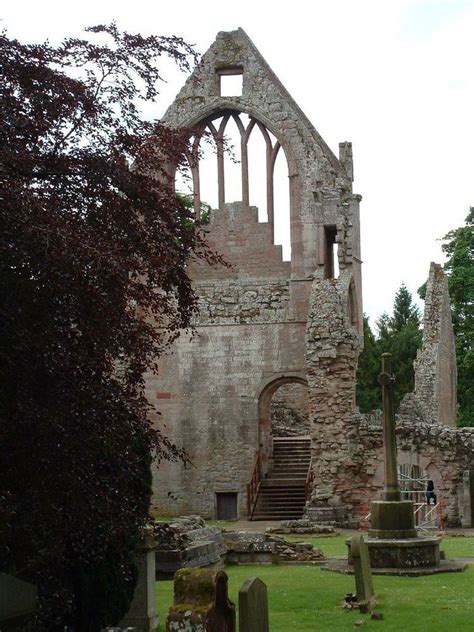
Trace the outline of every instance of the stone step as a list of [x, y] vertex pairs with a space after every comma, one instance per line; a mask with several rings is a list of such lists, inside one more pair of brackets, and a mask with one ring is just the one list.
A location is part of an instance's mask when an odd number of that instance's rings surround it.
[[290, 441], [288, 442], [295, 441], [306, 441], [310, 442], [312, 438], [308, 435], [296, 435], [298, 436], [278, 437], [273, 437], [273, 441], [275, 442]]
[[288, 455], [287, 454], [283, 455], [274, 457], [273, 461], [274, 463], [278, 463], [283, 462], [283, 463], [292, 462], [303, 462], [309, 464], [309, 463], [311, 459], [309, 456], [301, 455], [293, 456], [295, 455]]
[[284, 470], [302, 470], [306, 472], [308, 469], [309, 464], [299, 463], [289, 463], [284, 465], [282, 464], [275, 464], [273, 468], [272, 472]]
[[285, 452], [292, 453], [296, 453], [300, 452], [305, 453], [311, 453], [311, 449], [309, 446], [299, 445], [285, 444], [273, 446], [273, 453], [281, 453]]
[[306, 501], [305, 484], [311, 460], [311, 441], [309, 437], [282, 437], [273, 439], [273, 469], [261, 483], [259, 495], [253, 516], [254, 520], [285, 520], [300, 519], [303, 515]]
[[300, 487], [304, 486], [306, 478], [298, 477], [300, 478], [279, 478], [267, 479], [261, 482], [261, 489], [268, 487]]
[[258, 504], [263, 503], [281, 504], [288, 503], [298, 503], [300, 504], [305, 502], [305, 498], [304, 494], [296, 495], [287, 495], [289, 494], [281, 495], [271, 495], [261, 494], [258, 500]]
[[308, 469], [310, 465], [310, 459], [292, 459], [290, 460], [280, 461], [278, 460], [273, 462], [272, 467], [270, 471], [274, 471], [275, 469], [279, 469], [287, 467], [297, 467], [304, 468]]
[[286, 514], [278, 513], [254, 513], [252, 519], [258, 521], [271, 521], [292, 520], [296, 520], [300, 519], [303, 515], [303, 511], [301, 512], [295, 512]]
[[305, 496], [303, 495], [262, 495], [258, 498], [263, 502], [270, 502], [274, 503], [281, 502], [305, 502]]

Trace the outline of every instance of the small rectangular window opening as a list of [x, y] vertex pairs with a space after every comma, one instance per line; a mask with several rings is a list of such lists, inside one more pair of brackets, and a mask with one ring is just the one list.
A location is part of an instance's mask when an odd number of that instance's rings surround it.
[[230, 68], [224, 68], [217, 71], [219, 76], [220, 88], [220, 97], [231, 96], [242, 96], [243, 80], [243, 69], [240, 67], [234, 67]]
[[325, 261], [324, 265], [325, 273], [325, 278], [331, 278], [336, 279], [339, 275], [338, 249], [338, 245], [336, 241], [337, 233], [337, 228], [333, 225], [327, 225], [324, 227], [325, 241]]

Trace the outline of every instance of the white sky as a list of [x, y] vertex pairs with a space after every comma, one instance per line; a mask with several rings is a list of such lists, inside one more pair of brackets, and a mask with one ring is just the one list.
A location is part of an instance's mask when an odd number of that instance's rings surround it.
[[[317, 0], [220, 2], [212, 0], [150, 1], [86, 0], [79, 2], [25, 0], [7, 4], [0, 8], [1, 25], [21, 41], [61, 40], [64, 36], [78, 35], [84, 26], [116, 20], [120, 28], [133, 32], [179, 35], [205, 53], [218, 31], [243, 27], [283, 83], [337, 156], [339, 141], [350, 140], [353, 144], [355, 169], [354, 191], [364, 196], [361, 204], [364, 310], [373, 319], [392, 306], [395, 292], [403, 281], [413, 293], [426, 280], [430, 261], [443, 262], [439, 239], [450, 229], [460, 226], [474, 201], [473, 155], [474, 139], [474, 0]], [[159, 117], [177, 93], [186, 78], [169, 68], [156, 113]]]

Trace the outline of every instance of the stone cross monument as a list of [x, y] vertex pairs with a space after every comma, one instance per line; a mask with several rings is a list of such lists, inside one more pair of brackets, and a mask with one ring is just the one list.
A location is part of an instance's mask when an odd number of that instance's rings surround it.
[[422, 567], [438, 567], [440, 562], [439, 539], [435, 537], [418, 537], [415, 527], [414, 506], [412, 500], [402, 500], [398, 482], [397, 458], [393, 388], [394, 379], [391, 367], [391, 354], [386, 353], [382, 355], [382, 370], [378, 378], [382, 388], [384, 459], [384, 486], [383, 499], [371, 503], [371, 527], [367, 544], [372, 568], [391, 568], [418, 569]]
[[382, 356], [382, 371], [379, 375], [379, 382], [382, 387], [383, 427], [384, 461], [384, 488], [383, 499], [386, 501], [400, 501], [401, 499], [398, 483], [397, 458], [395, 428], [395, 420], [393, 396], [393, 391], [394, 377], [391, 372], [391, 353], [384, 353]]
[[371, 523], [372, 527], [369, 531], [369, 536], [379, 538], [412, 538], [417, 536], [414, 524], [414, 512], [412, 500], [402, 500], [398, 484], [397, 459], [393, 389], [394, 378], [391, 371], [391, 353], [383, 353], [382, 358], [382, 371], [379, 376], [379, 382], [382, 387], [383, 422], [384, 460], [384, 485], [383, 500], [373, 502], [371, 508]]

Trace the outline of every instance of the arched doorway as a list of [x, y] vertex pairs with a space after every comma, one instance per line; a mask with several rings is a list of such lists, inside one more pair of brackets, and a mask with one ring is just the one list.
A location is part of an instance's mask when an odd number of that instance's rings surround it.
[[303, 516], [307, 497], [309, 474], [311, 470], [311, 441], [309, 435], [308, 412], [308, 386], [304, 375], [289, 374], [276, 377], [267, 381], [262, 390], [258, 401], [259, 409], [259, 448], [260, 480], [256, 496], [252, 496], [249, 505], [249, 518], [259, 520], [273, 520], [298, 519]]
[[305, 436], [309, 434], [308, 403], [308, 387], [306, 379], [302, 374], [284, 374], [269, 380], [262, 389], [258, 401], [259, 423], [259, 445], [262, 477], [267, 474], [273, 454], [273, 437]]

